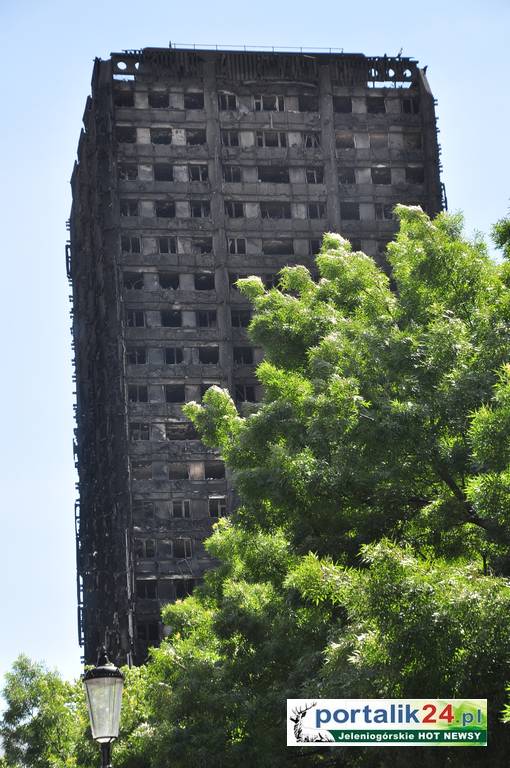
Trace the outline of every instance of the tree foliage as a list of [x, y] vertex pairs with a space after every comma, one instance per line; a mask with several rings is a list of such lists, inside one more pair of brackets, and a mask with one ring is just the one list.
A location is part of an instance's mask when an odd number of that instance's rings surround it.
[[442, 214], [433, 222], [419, 209], [397, 207], [401, 232], [388, 249], [394, 285], [365, 254], [352, 252], [349, 243], [336, 235], [327, 235], [317, 261], [320, 277], [316, 284], [303, 267], [284, 268], [279, 290], [264, 291], [256, 277], [241, 281], [240, 286], [253, 300], [255, 312], [250, 335], [264, 347], [265, 359], [257, 371], [266, 391], [264, 405], [247, 419], [240, 419], [228, 395], [217, 389], [209, 392], [204, 405], [187, 407], [209, 445], [218, 445], [232, 469], [243, 503], [237, 519], [247, 527], [257, 525], [266, 531], [281, 525], [298, 551], [314, 551], [354, 562], [361, 544], [388, 535], [406, 535], [439, 553], [466, 552], [466, 541], [475, 540], [478, 550], [508, 543], [509, 526], [487, 494], [482, 497], [469, 483], [476, 474], [481, 482], [491, 469], [482, 447], [483, 417], [471, 424], [479, 408], [496, 408], [509, 351], [509, 295], [506, 271], [491, 262], [482, 243], [469, 243], [462, 238], [460, 218]]
[[[205, 546], [219, 564], [193, 596], [163, 609], [168, 636], [143, 669], [129, 672], [122, 737], [116, 749], [117, 767], [276, 768], [290, 765], [402, 768], [418, 757], [407, 749], [285, 749], [285, 699], [293, 697], [488, 697], [490, 713], [489, 747], [485, 750], [419, 749], [420, 766], [503, 767], [510, 747], [508, 728], [501, 721], [510, 674], [509, 587], [510, 491], [510, 275], [508, 264], [492, 262], [482, 241], [463, 238], [461, 217], [441, 214], [432, 222], [420, 209], [398, 206], [399, 234], [388, 250], [391, 277], [337, 234], [326, 235], [317, 261], [318, 281], [302, 266], [284, 268], [278, 287], [267, 291], [257, 277], [239, 281], [255, 308], [249, 334], [266, 354], [256, 373], [264, 386], [264, 401], [249, 414], [240, 415], [227, 392], [213, 386], [199, 403], [185, 407], [207, 445], [218, 447], [230, 468], [241, 503], [231, 521], [221, 520]], [[75, 742], [76, 763], [40, 762], [36, 766], [88, 766], [83, 726], [68, 733]], [[11, 718], [11, 730], [22, 735], [23, 719], [11, 702], [3, 719]], [[496, 225], [497, 242], [508, 253], [508, 221]]]
[[7, 676], [3, 693], [7, 705], [0, 728], [5, 754], [6, 765], [15, 767], [48, 768], [52, 767], [73, 768], [77, 765], [74, 749], [79, 732], [83, 725], [84, 710], [75, 685], [62, 680], [57, 672], [47, 670], [42, 664], [31, 662], [26, 656], [20, 656]]
[[[62, 679], [58, 672], [46, 668], [44, 664], [35, 662], [22, 655], [14, 663], [11, 671], [6, 674], [4, 687], [2, 691], [6, 706], [0, 724], [0, 735], [4, 752], [3, 761], [0, 757], [0, 768], [96, 768], [98, 761], [98, 750], [91, 737], [83, 687], [80, 680], [70, 682]], [[144, 677], [146, 673], [146, 668], [134, 669], [124, 669], [125, 679], [121, 724], [122, 734], [116, 749], [117, 762], [125, 768], [144, 768], [147, 764], [146, 753], [148, 741], [144, 741], [143, 755], [140, 744], [148, 730], [144, 719], [147, 714]]]

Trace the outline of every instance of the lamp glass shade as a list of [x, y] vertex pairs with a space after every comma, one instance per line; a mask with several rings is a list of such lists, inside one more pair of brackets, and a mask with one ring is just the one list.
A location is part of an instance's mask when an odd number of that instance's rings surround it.
[[109, 743], [118, 737], [119, 731], [123, 683], [123, 679], [119, 672], [119, 676], [95, 676], [84, 680], [85, 691], [93, 738], [100, 743]]

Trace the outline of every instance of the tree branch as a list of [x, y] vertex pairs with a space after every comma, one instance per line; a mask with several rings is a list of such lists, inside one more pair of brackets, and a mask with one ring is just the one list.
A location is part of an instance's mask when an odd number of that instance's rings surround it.
[[463, 491], [453, 478], [444, 462], [436, 454], [433, 464], [434, 468], [437, 473], [439, 478], [446, 484], [460, 504], [460, 508], [467, 522], [474, 524], [482, 528], [494, 538], [501, 542], [510, 542], [510, 537], [508, 532], [498, 521], [493, 518], [482, 518], [474, 511], [473, 507], [467, 499]]

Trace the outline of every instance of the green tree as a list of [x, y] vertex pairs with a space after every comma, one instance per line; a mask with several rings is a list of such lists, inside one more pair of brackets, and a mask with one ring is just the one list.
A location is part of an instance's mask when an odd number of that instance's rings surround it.
[[[326, 235], [317, 263], [320, 277], [316, 283], [303, 266], [283, 269], [279, 288], [266, 291], [257, 277], [239, 282], [255, 306], [250, 337], [264, 348], [265, 359], [257, 371], [266, 393], [262, 406], [242, 418], [226, 391], [210, 388], [201, 405], [191, 404], [186, 409], [208, 445], [219, 447], [231, 470], [242, 502], [232, 525], [221, 526], [207, 546], [221, 564], [192, 599], [166, 609], [164, 617], [173, 634], [154, 655], [153, 668], [170, 686], [154, 698], [168, 729], [158, 744], [160, 760], [184, 766], [192, 754], [204, 756], [196, 765], [291, 765], [297, 754], [284, 748], [283, 700], [288, 696], [330, 696], [473, 695], [490, 698], [493, 741], [485, 753], [419, 751], [425, 765], [500, 765], [509, 746], [507, 732], [498, 722], [509, 672], [505, 625], [509, 604], [506, 563], [510, 525], [506, 474], [508, 438], [509, 280], [507, 266], [492, 263], [482, 242], [463, 239], [461, 218], [442, 214], [432, 222], [421, 210], [399, 206], [400, 232], [388, 249], [392, 283], [374, 262], [337, 235]], [[407, 765], [407, 749], [390, 755], [372, 750], [335, 757], [337, 765]], [[311, 766], [329, 758], [327, 751], [302, 757]], [[277, 575], [263, 566], [266, 561], [280, 563]]]
[[460, 218], [441, 214], [432, 222], [421, 210], [399, 206], [400, 232], [387, 251], [394, 281], [393, 291], [385, 274], [365, 254], [352, 252], [349, 243], [337, 235], [327, 235], [317, 261], [320, 277], [316, 284], [303, 266], [283, 269], [279, 290], [265, 291], [258, 277], [240, 281], [240, 288], [253, 299], [255, 314], [251, 327], [252, 340], [264, 347], [265, 359], [257, 371], [266, 393], [262, 408], [243, 420], [225, 392], [210, 389], [203, 406], [191, 405], [186, 410], [202, 431], [207, 444], [219, 446], [234, 474], [243, 503], [236, 519], [245, 526], [259, 525], [264, 531], [283, 526], [297, 552], [315, 551], [354, 563], [361, 545], [385, 535], [403, 536], [439, 554], [483, 553], [491, 547], [508, 545], [509, 523], [484, 500], [474, 496], [469, 480], [483, 467], [472, 445], [474, 412], [494, 402], [494, 387], [500, 380], [509, 356], [510, 337], [508, 276], [506, 268], [492, 263], [482, 242], [469, 243], [462, 238]]
[[62, 680], [57, 672], [49, 671], [41, 664], [32, 662], [25, 656], [20, 656], [14, 663], [12, 671], [7, 673], [3, 694], [6, 701], [6, 707], [0, 727], [6, 762], [9, 768], [73, 768], [77, 765], [75, 753], [76, 742], [83, 725], [83, 707], [80, 701], [77, 686]]
[[[63, 680], [56, 671], [48, 670], [43, 664], [35, 662], [22, 655], [14, 663], [11, 671], [6, 674], [5, 684], [2, 692], [6, 706], [0, 724], [0, 735], [5, 754], [4, 763], [0, 762], [0, 768], [96, 768], [99, 757], [98, 747], [92, 740], [82, 684], [80, 680], [70, 682]], [[151, 732], [146, 720], [145, 678], [146, 668], [124, 669], [125, 681], [120, 737], [114, 748], [115, 764], [119, 768], [144, 768], [147, 764], [147, 756]]]

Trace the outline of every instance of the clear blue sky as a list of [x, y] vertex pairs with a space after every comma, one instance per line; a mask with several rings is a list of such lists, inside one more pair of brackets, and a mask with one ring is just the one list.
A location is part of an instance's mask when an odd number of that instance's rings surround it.
[[426, 2], [347, 2], [340, 0], [317, 2], [234, 1], [181, 3], [159, 0], [140, 2], [2, 0], [0, 14], [3, 71], [1, 95], [3, 116], [0, 123], [2, 155], [2, 253], [3, 294], [0, 304], [2, 340], [1, 402], [3, 406], [0, 472], [2, 555], [0, 559], [0, 676], [21, 651], [59, 667], [66, 676], [78, 675], [80, 668], [76, 631], [75, 578], [73, 433], [68, 291], [64, 265], [65, 222], [71, 209], [69, 184], [94, 57], [108, 57], [110, 51], [182, 43], [337, 47], [349, 52], [396, 55], [400, 49], [428, 67], [428, 78], [439, 102], [438, 111], [444, 170], [450, 209], [464, 209], [468, 230], [488, 232], [491, 224], [507, 212], [510, 193], [508, 66], [508, 31], [510, 27], [510, 5], [504, 0], [430, 0]]

